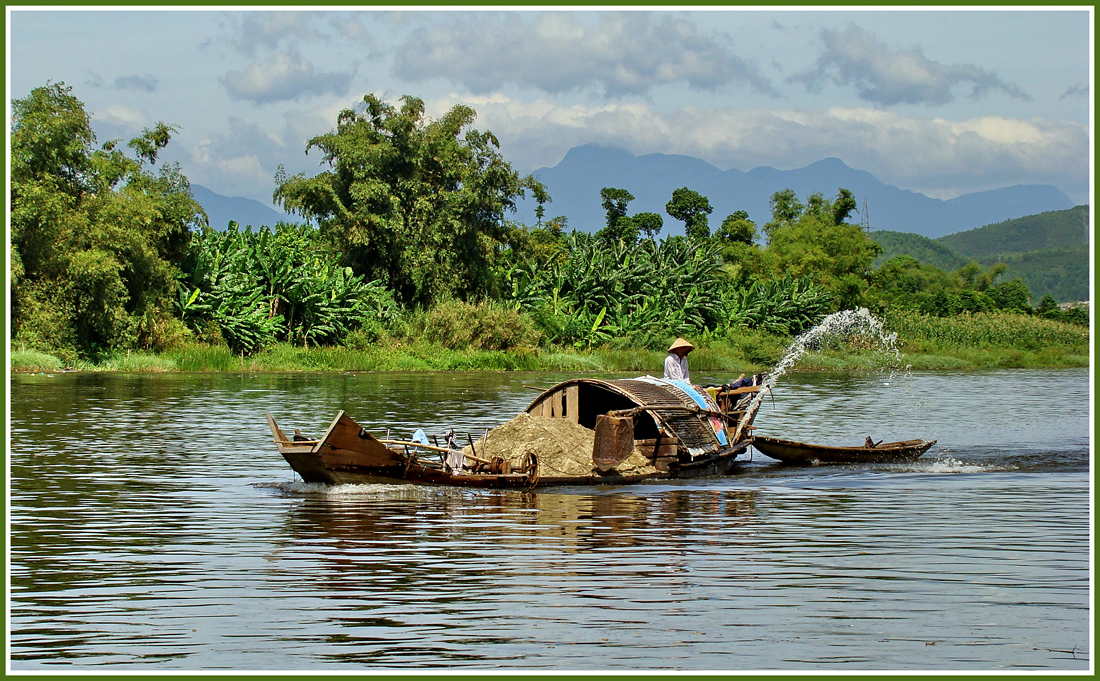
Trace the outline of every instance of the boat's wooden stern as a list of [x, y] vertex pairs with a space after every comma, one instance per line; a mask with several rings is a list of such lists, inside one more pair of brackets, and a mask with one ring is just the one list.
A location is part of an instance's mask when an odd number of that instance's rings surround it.
[[407, 458], [391, 450], [363, 429], [344, 412], [340, 411], [321, 439], [289, 438], [281, 431], [270, 412], [265, 412], [276, 445], [286, 461], [306, 482], [334, 483], [381, 481], [395, 477], [400, 478], [406, 468]]

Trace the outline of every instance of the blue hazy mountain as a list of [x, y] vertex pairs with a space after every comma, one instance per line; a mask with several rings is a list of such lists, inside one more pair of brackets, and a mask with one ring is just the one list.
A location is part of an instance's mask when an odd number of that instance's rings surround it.
[[[628, 209], [630, 214], [652, 211], [664, 217], [663, 235], [683, 233], [683, 225], [666, 214], [664, 207], [677, 187], [687, 187], [707, 197], [714, 210], [708, 218], [713, 231], [732, 212], [744, 209], [759, 226], [770, 220], [769, 198], [777, 191], [792, 188], [803, 202], [814, 191], [832, 199], [841, 187], [852, 190], [862, 212], [865, 203], [871, 229], [914, 233], [934, 238], [1045, 211], [1072, 209], [1074, 202], [1058, 188], [1048, 185], [1019, 185], [963, 195], [950, 200], [941, 200], [883, 183], [868, 172], [852, 168], [839, 159], [830, 157], [802, 168], [784, 171], [769, 167], [757, 167], [747, 172], [735, 169], [722, 170], [702, 160], [682, 155], [651, 154], [636, 156], [626, 151], [592, 144], [572, 148], [555, 167], [538, 169], [533, 173], [546, 187], [553, 201], [546, 206], [546, 217], [567, 216], [569, 228], [592, 232], [603, 227], [606, 221], [599, 193], [605, 186], [625, 189], [635, 196]], [[535, 224], [533, 199], [522, 201], [516, 217], [527, 224]], [[863, 216], [854, 214], [851, 219], [858, 222]]]
[[236, 221], [242, 228], [249, 225], [257, 228], [264, 225], [272, 227], [279, 222], [300, 222], [301, 218], [291, 216], [271, 208], [259, 201], [242, 197], [229, 197], [221, 195], [201, 185], [191, 184], [192, 196], [206, 211], [210, 226], [218, 230], [225, 230], [230, 220]]

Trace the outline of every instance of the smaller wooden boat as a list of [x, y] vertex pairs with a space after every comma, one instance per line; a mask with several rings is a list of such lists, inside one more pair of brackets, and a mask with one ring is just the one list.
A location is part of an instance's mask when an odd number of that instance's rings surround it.
[[769, 457], [791, 465], [807, 465], [906, 462], [915, 460], [936, 443], [936, 441], [910, 440], [886, 443], [867, 443], [862, 446], [852, 447], [841, 447], [817, 445], [759, 436], [754, 436], [752, 446], [762, 453]]

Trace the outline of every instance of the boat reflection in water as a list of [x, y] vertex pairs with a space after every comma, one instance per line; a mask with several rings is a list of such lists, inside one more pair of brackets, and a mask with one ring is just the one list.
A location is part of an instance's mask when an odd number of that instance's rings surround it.
[[[449, 553], [463, 546], [552, 546], [557, 550], [576, 552], [615, 547], [676, 545], [691, 536], [696, 541], [709, 523], [720, 522], [728, 528], [733, 524], [751, 523], [757, 519], [756, 490], [678, 490], [665, 485], [654, 485], [654, 495], [648, 495], [650, 485], [630, 489], [646, 492], [646, 496], [618, 491], [596, 494], [543, 491], [489, 490], [473, 491], [424, 486], [382, 484], [331, 486], [290, 482], [284, 489], [299, 500], [284, 517], [294, 546], [304, 540], [318, 541], [332, 549], [332, 557], [354, 556], [352, 562], [367, 570], [355, 549], [375, 547], [395, 550], [402, 546], [420, 551]], [[382, 562], [392, 570], [391, 556]]]

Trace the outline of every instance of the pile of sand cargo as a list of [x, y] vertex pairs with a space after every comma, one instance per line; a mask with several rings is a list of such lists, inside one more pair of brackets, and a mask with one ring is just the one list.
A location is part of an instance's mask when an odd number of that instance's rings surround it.
[[[487, 437], [474, 443], [475, 452], [468, 446], [463, 449], [464, 454], [473, 454], [479, 458], [489, 460], [498, 456], [516, 467], [521, 466], [525, 454], [532, 453], [537, 457], [539, 478], [586, 477], [599, 474], [591, 457], [596, 432], [564, 418], [550, 418], [521, 412], [513, 419], [489, 431]], [[657, 470], [648, 459], [635, 448], [630, 456], [604, 475], [629, 477], [655, 474]]]

